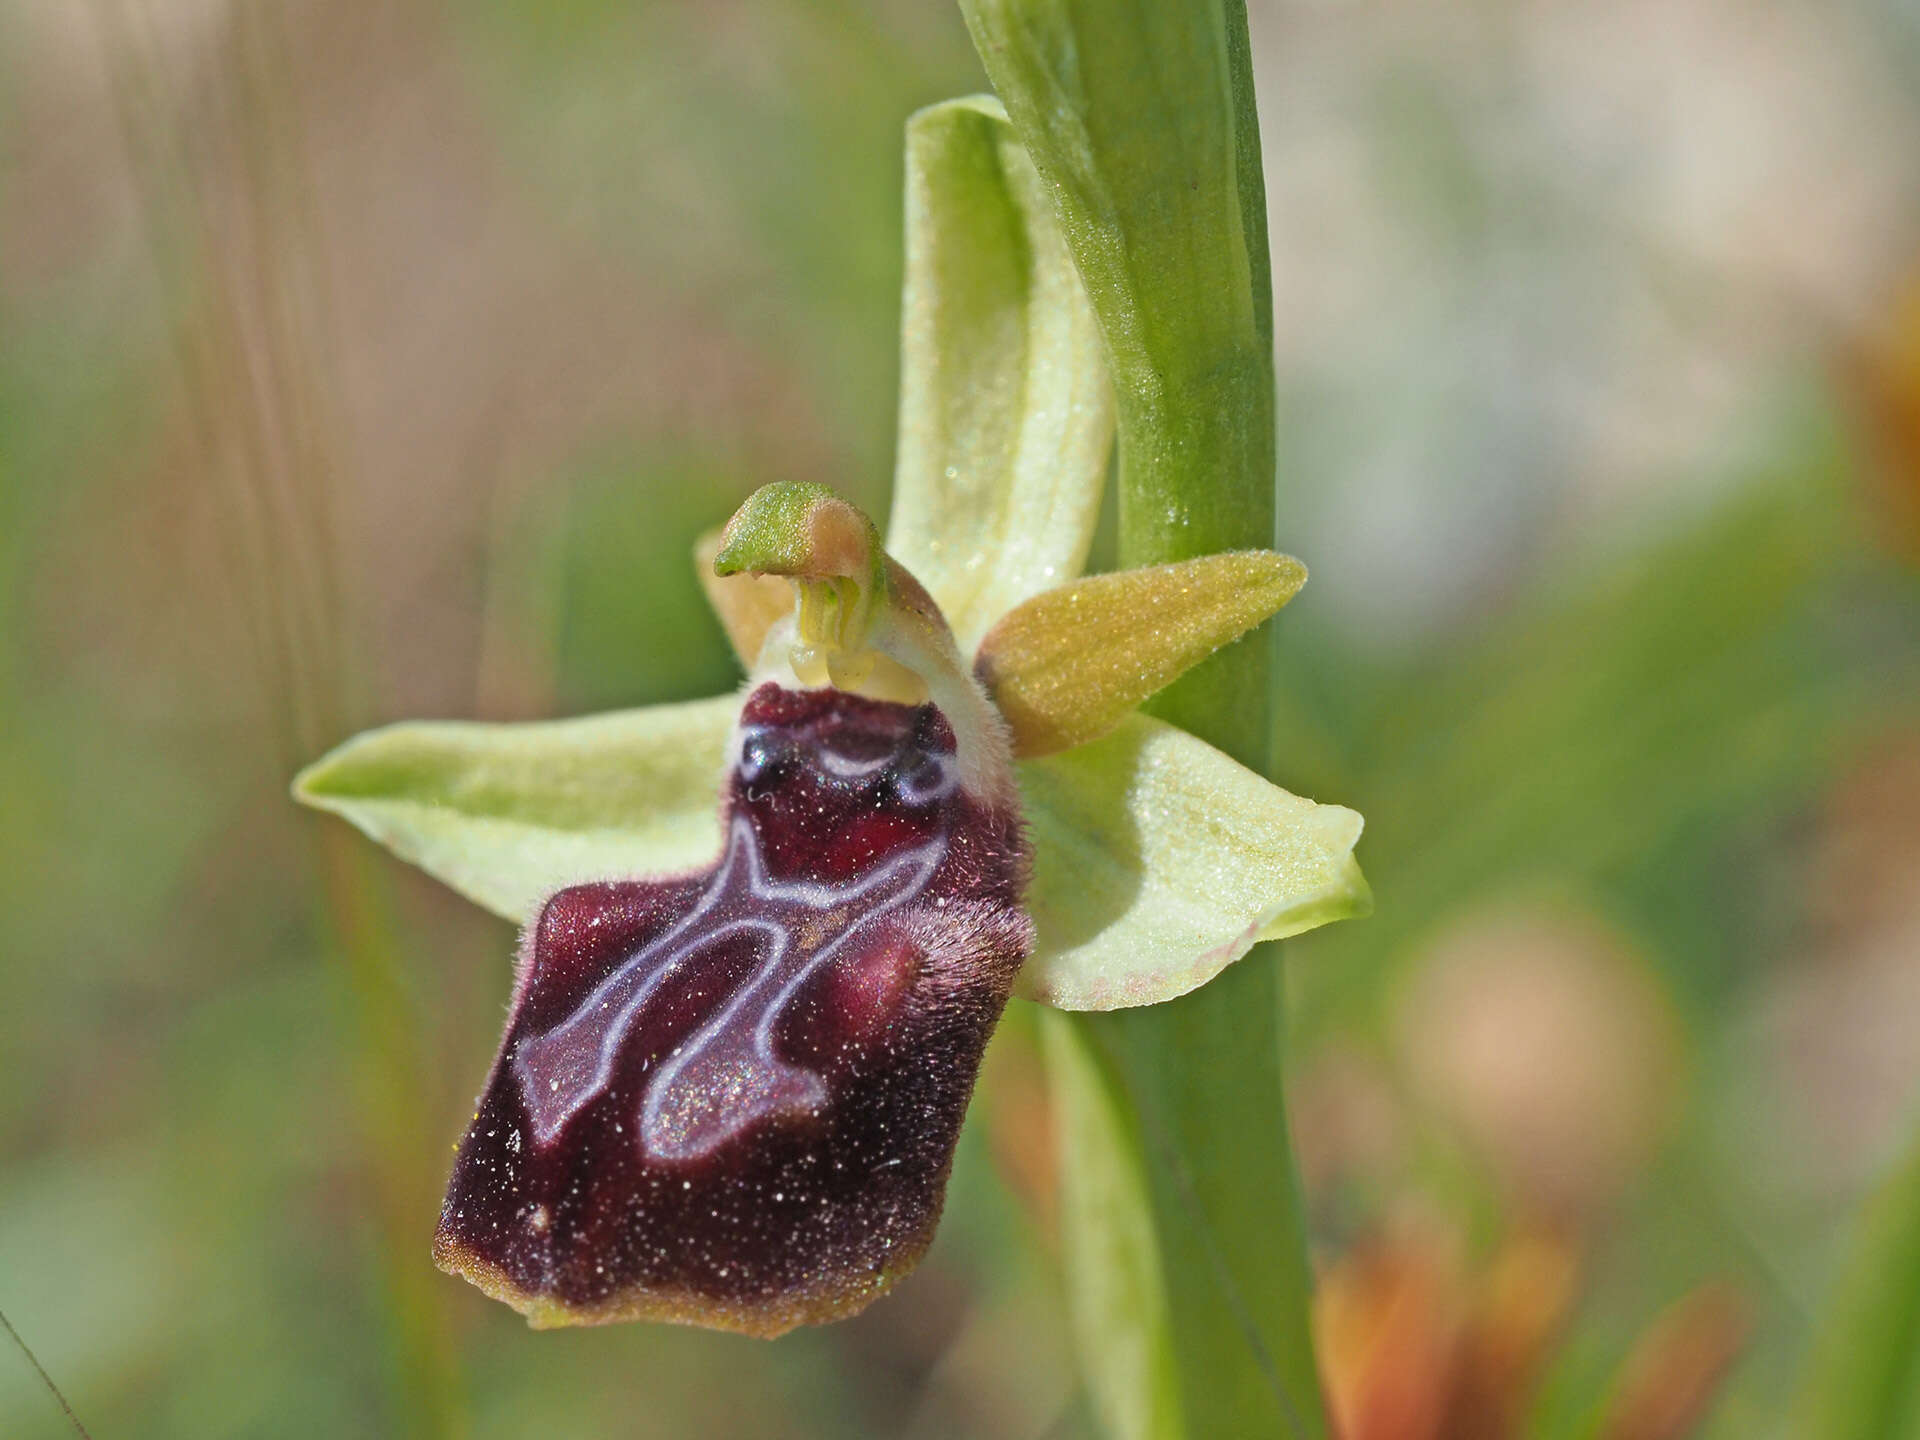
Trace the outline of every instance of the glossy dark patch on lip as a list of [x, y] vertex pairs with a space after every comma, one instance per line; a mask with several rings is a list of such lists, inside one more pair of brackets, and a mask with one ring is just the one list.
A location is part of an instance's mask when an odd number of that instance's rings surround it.
[[1032, 936], [1019, 904], [1026, 860], [1016, 815], [987, 808], [959, 787], [954, 734], [939, 710], [766, 685], [748, 699], [724, 803], [725, 851], [703, 875], [578, 885], [555, 894], [525, 936], [508, 1032], [456, 1162], [435, 1245], [436, 1260], [546, 1325], [657, 1317], [768, 1335], [856, 1312], [912, 1266], [930, 1240], [979, 1058]]

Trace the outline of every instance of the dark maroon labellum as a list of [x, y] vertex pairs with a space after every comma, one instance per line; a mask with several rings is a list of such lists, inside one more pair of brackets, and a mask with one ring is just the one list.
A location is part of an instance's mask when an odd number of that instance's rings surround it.
[[525, 936], [508, 1030], [455, 1165], [435, 1244], [435, 1260], [546, 1325], [653, 1317], [769, 1335], [856, 1312], [912, 1267], [930, 1240], [980, 1057], [1032, 937], [1019, 903], [1026, 858], [1017, 817], [961, 789], [952, 728], [938, 710], [765, 684], [746, 703], [724, 800], [725, 850], [705, 874], [571, 886], [551, 898]]

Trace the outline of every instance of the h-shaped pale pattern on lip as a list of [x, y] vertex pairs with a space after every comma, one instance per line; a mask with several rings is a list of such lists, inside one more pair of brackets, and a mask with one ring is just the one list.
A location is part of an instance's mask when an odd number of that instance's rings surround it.
[[[881, 866], [844, 891], [815, 881], [776, 882], [768, 877], [755, 827], [746, 816], [735, 816], [722, 862], [687, 917], [639, 950], [593, 991], [574, 1014], [553, 1029], [520, 1042], [512, 1065], [539, 1143], [550, 1143], [573, 1115], [606, 1089], [626, 1039], [664, 983], [728, 940], [743, 935], [757, 941], [751, 977], [655, 1070], [647, 1085], [639, 1138], [649, 1155], [663, 1159], [695, 1159], [765, 1117], [784, 1111], [808, 1112], [826, 1100], [819, 1076], [774, 1054], [773, 1031], [801, 984], [868, 934], [873, 922], [915, 899], [931, 879], [946, 845], [944, 832]], [[822, 758], [828, 773], [849, 774], [829, 751]]]
[[937, 708], [764, 684], [746, 702], [726, 795], [727, 849], [704, 875], [577, 885], [555, 894], [528, 932], [509, 1030], [456, 1164], [436, 1244], [439, 1261], [546, 1324], [642, 1317], [690, 1319], [764, 1335], [858, 1310], [913, 1264], [930, 1237], [977, 1062], [1031, 939], [1018, 899], [1027, 861], [1016, 815], [960, 787], [954, 732]]

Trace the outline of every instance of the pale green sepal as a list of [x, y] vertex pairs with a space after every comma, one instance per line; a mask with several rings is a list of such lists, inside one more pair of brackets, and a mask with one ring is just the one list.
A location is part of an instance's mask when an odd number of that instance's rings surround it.
[[303, 771], [293, 783], [296, 799], [345, 817], [369, 836], [490, 910], [522, 922], [547, 895], [563, 885], [589, 880], [687, 871], [709, 863], [720, 849], [719, 786], [739, 699], [732, 695], [690, 703], [636, 709], [571, 720], [518, 724], [412, 721], [372, 731], [348, 741]]
[[898, 455], [887, 549], [933, 594], [966, 655], [1000, 616], [1030, 596], [1079, 576], [1091, 542], [1113, 433], [1113, 404], [1100, 333], [1055, 220], [1052, 201], [996, 99], [977, 97], [938, 104], [913, 116], [907, 125], [906, 252]]
[[1371, 899], [1352, 852], [1364, 824], [1357, 812], [1293, 796], [1183, 730], [1137, 714], [1098, 742], [1015, 766], [1036, 858], [1028, 905], [1038, 930], [1037, 949], [1022, 971], [1019, 994], [1067, 1010], [1109, 1010], [1168, 1001], [1205, 983], [1256, 944], [1368, 911]]

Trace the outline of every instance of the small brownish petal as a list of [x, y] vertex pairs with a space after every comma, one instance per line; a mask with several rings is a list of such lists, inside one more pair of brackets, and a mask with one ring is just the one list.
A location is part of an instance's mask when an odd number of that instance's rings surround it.
[[793, 611], [796, 602], [791, 582], [779, 576], [742, 573], [722, 576], [715, 573], [714, 562], [722, 546], [723, 532], [717, 528], [699, 537], [694, 548], [694, 563], [702, 588], [743, 668], [752, 673], [770, 628]]
[[985, 806], [959, 786], [954, 733], [936, 708], [764, 685], [746, 703], [726, 801], [726, 852], [704, 875], [574, 886], [552, 897], [525, 938], [509, 1029], [454, 1168], [435, 1246], [436, 1260], [544, 1326], [644, 1318], [688, 1322], [764, 1336], [856, 1313], [913, 1266], [930, 1240], [979, 1059], [1032, 937], [1019, 905], [1026, 860], [1016, 814]]
[[1043, 756], [1089, 742], [1112, 730], [1136, 707], [1209, 656], [1272, 616], [1306, 583], [1306, 569], [1298, 560], [1269, 551], [1219, 553], [1176, 563], [1093, 576], [1032, 597], [1002, 617], [980, 642], [974, 670], [1007, 721], [1018, 758]]

